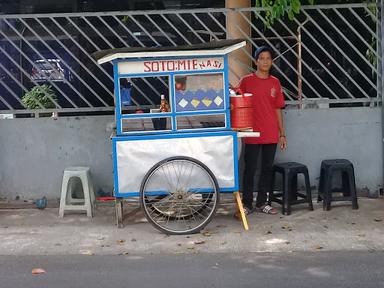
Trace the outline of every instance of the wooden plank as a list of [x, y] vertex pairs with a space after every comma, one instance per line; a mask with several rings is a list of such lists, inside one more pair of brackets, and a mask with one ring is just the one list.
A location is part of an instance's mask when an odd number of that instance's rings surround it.
[[237, 206], [236, 205], [238, 213], [239, 212], [242, 223], [245, 230], [248, 231], [249, 229], [249, 228], [246, 216], [244, 212], [243, 205], [241, 200], [240, 193], [237, 191], [233, 193]]

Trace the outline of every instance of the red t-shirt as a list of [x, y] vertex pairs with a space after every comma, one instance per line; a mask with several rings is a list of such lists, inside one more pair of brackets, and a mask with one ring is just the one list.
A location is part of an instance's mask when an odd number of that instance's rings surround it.
[[252, 99], [254, 112], [253, 115], [253, 131], [260, 132], [260, 137], [253, 137], [244, 139], [246, 144], [269, 144], [278, 143], [279, 139], [279, 133], [278, 122], [276, 113], [276, 109], [284, 107], [285, 103], [280, 82], [276, 77], [270, 76], [266, 79], [260, 78], [253, 73], [242, 78], [238, 87], [242, 93], [253, 93]]

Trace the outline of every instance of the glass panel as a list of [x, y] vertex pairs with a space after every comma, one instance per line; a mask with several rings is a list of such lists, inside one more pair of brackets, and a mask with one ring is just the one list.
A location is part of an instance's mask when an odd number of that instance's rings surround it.
[[175, 88], [176, 108], [177, 112], [207, 110], [215, 110], [226, 109], [224, 104], [225, 100], [223, 86], [224, 86], [223, 73], [215, 73], [213, 74], [199, 74], [175, 76]]
[[168, 112], [170, 112], [169, 93], [169, 77], [167, 76], [157, 77], [143, 77], [119, 78], [120, 90], [121, 108], [122, 114], [133, 113], [150, 113], [159, 112], [154, 109], [160, 109], [161, 101], [161, 95], [164, 95], [164, 98], [168, 105]]
[[177, 116], [176, 118], [177, 128], [178, 130], [187, 129], [194, 129], [213, 128], [220, 127], [225, 128], [225, 114], [219, 114], [217, 115], [199, 115], [181, 116]]
[[150, 131], [167, 130], [171, 130], [171, 117], [163, 117], [159, 118], [136, 118], [122, 119], [122, 132], [124, 133], [131, 132]]

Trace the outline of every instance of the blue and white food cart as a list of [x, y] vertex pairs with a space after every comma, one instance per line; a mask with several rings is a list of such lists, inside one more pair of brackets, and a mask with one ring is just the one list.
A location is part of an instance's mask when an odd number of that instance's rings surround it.
[[[205, 44], [173, 47], [123, 48], [96, 52], [95, 56], [100, 64], [112, 61], [114, 69], [115, 95], [116, 136], [112, 137], [114, 177], [114, 194], [116, 201], [118, 219], [122, 220], [122, 200], [127, 197], [140, 196], [141, 205], [148, 221], [161, 231], [170, 234], [185, 234], [198, 232], [207, 225], [215, 213], [219, 200], [220, 193], [238, 191], [238, 134], [230, 128], [230, 115], [228, 69], [228, 53], [245, 46], [245, 40], [224, 40]], [[165, 99], [169, 107], [166, 112], [160, 112], [161, 98]]]

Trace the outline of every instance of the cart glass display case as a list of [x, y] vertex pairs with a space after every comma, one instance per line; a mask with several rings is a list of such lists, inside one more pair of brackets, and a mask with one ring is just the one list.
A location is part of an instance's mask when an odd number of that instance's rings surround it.
[[[128, 61], [120, 59], [116, 61], [118, 90], [116, 89], [118, 108], [116, 112], [117, 130], [118, 135], [153, 132], [177, 132], [230, 129], [229, 124], [228, 96], [225, 89], [228, 85], [225, 69], [226, 63], [226, 57], [200, 57], [196, 56], [190, 59], [182, 58], [166, 59], [162, 60]], [[160, 111], [161, 96], [166, 101], [168, 109]], [[139, 109], [132, 109], [138, 105], [149, 108]]]

